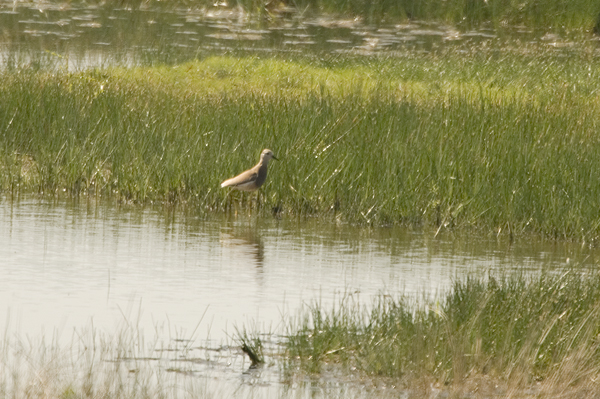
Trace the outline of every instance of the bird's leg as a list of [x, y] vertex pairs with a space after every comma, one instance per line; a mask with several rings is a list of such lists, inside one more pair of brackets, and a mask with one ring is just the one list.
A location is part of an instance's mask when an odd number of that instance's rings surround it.
[[260, 190], [257, 190], [256, 201], [256, 207], [257, 211], [260, 210], [261, 204], [261, 194]]
[[230, 210], [232, 210], [236, 213], [237, 213], [237, 209], [239, 206], [239, 201], [238, 196], [232, 189], [230, 200]]
[[231, 191], [228, 191], [226, 195], [221, 202], [221, 208], [222, 208], [227, 211], [230, 210], [231, 206]]
[[235, 203], [236, 205], [236, 215], [239, 209], [241, 211], [244, 209], [245, 197], [244, 193], [236, 190], [237, 198]]
[[241, 195], [240, 208], [243, 209], [248, 207], [248, 197], [246, 193], [245, 192], [241, 192]]

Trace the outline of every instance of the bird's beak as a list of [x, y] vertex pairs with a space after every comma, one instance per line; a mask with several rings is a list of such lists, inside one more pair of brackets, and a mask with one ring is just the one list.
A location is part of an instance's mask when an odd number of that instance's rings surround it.
[[272, 158], [276, 160], [280, 160], [278, 158], [273, 155], [273, 157]]

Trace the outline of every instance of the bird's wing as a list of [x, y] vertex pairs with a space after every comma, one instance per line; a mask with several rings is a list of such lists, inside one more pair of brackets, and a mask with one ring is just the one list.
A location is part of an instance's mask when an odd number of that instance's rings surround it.
[[252, 183], [257, 180], [258, 176], [258, 172], [251, 169], [244, 172], [239, 175], [229, 179], [225, 181], [221, 184], [221, 187], [233, 187], [241, 185], [246, 185]]

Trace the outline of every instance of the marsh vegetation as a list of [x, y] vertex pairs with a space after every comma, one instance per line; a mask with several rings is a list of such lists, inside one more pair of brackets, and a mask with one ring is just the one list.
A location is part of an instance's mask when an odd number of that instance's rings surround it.
[[[164, 204], [166, 209], [185, 208], [187, 216], [239, 212], [290, 219], [318, 218], [338, 225], [381, 226], [397, 225], [426, 230], [431, 238], [444, 230], [476, 232], [510, 238], [529, 234], [595, 247], [600, 236], [600, 135], [600, 60], [597, 42], [588, 37], [600, 13], [597, 2], [587, 0], [530, 2], [434, 0], [416, 2], [310, 1], [271, 3], [240, 1], [238, 5], [180, 1], [175, 6], [186, 11], [165, 19], [182, 42], [165, 40], [142, 50], [149, 58], [87, 68], [72, 68], [67, 41], [86, 32], [106, 28], [108, 42], [92, 42], [100, 47], [118, 39], [114, 26], [130, 26], [130, 18], [114, 16], [111, 2], [93, 5], [114, 27], [90, 14], [57, 21], [13, 18], [15, 24], [51, 26], [3, 37], [16, 48], [33, 37], [57, 36], [45, 58], [25, 52], [3, 52], [0, 91], [0, 190], [6, 199], [32, 194], [132, 204]], [[316, 302], [297, 313], [282, 315], [285, 333], [274, 336], [275, 349], [263, 340], [270, 334], [239, 328], [233, 357], [249, 355], [251, 368], [281, 367], [285, 382], [312, 383], [325, 375], [358, 377], [367, 384], [399, 387], [401, 394], [431, 393], [432, 387], [453, 393], [482, 391], [496, 395], [584, 395], [598, 390], [600, 283], [594, 269], [562, 272], [458, 277], [451, 287], [434, 298], [383, 293], [367, 305], [354, 294], [345, 295], [331, 308]], [[212, 361], [207, 353], [233, 349], [211, 348], [198, 357], [171, 359], [165, 353], [190, 354], [192, 341], [144, 342], [142, 333], [127, 328], [110, 337], [93, 331], [77, 333], [69, 344], [4, 338], [0, 351], [0, 395], [19, 397], [177, 397], [208, 392], [194, 365]], [[343, 24], [357, 39], [328, 38], [328, 42], [351, 47], [303, 53], [296, 49], [309, 43], [297, 16], [322, 11], [359, 19], [319, 20], [320, 25]], [[262, 148], [271, 148], [282, 161], [273, 165], [258, 200], [219, 188], [221, 181], [254, 164]], [[545, 34], [535, 42], [512, 38], [500, 43], [495, 35], [475, 31], [477, 42], [467, 38], [471, 27], [497, 28], [516, 25]], [[225, 41], [259, 42], [292, 20], [280, 37], [291, 37], [274, 53], [233, 46], [218, 47]], [[219, 26], [208, 49], [178, 18], [197, 27], [212, 12], [208, 25]], [[119, 12], [162, 10], [163, 4], [131, 1], [120, 4]], [[249, 247], [256, 255], [257, 276], [261, 277], [265, 253], [253, 227]], [[356, 26], [361, 20], [376, 23], [396, 18], [399, 24], [390, 34], [387, 28]], [[452, 26], [425, 32], [412, 22], [423, 18]], [[247, 14], [259, 16], [249, 32], [241, 21]], [[132, 26], [155, 26], [154, 16], [140, 19]], [[440, 39], [423, 44], [416, 31]], [[62, 7], [36, 9], [44, 18]], [[146, 38], [142, 29], [130, 47], [134, 48]], [[276, 14], [294, 7], [290, 21]], [[410, 48], [397, 44], [405, 40], [419, 43]], [[446, 47], [439, 44], [461, 39], [461, 43]], [[129, 58], [129, 46], [116, 57]], [[177, 51], [161, 53], [166, 47], [182, 47]], [[265, 19], [274, 26], [261, 31]]]
[[[57, 337], [25, 340], [5, 336], [0, 347], [0, 391], [4, 396], [73, 398], [90, 396], [102, 398], [123, 397], [217, 397], [224, 394], [240, 397], [265, 391], [251, 389], [255, 382], [282, 371], [282, 384], [276, 382], [264, 383], [281, 397], [311, 397], [316, 387], [326, 397], [337, 391], [364, 397], [364, 389], [353, 390], [352, 386], [368, 386], [372, 397], [404, 395], [410, 397], [436, 394], [497, 396], [502, 397], [582, 397], [597, 391], [600, 368], [598, 335], [600, 322], [600, 278], [571, 270], [561, 274], [529, 276], [513, 274], [502, 277], [468, 278], [456, 281], [450, 289], [431, 299], [419, 299], [393, 294], [380, 295], [369, 304], [360, 301], [356, 293], [344, 294], [332, 309], [315, 302], [294, 314], [282, 315], [282, 324], [287, 325], [285, 333], [240, 330], [229, 344], [210, 348], [185, 336], [165, 340], [165, 330], [154, 338], [146, 336], [130, 321], [113, 335], [92, 328], [76, 331], [66, 344]], [[249, 381], [235, 379], [227, 388], [209, 383], [223, 374], [223, 370], [248, 375]]]
[[286, 346], [287, 360], [289, 368], [312, 374], [324, 372], [333, 365], [358, 375], [387, 379], [408, 386], [418, 386], [418, 381], [428, 381], [470, 390], [479, 385], [486, 393], [521, 395], [525, 390], [535, 386], [534, 393], [543, 397], [561, 392], [593, 392], [597, 390], [597, 377], [600, 371], [600, 353], [598, 343], [600, 306], [597, 275], [585, 276], [567, 272], [562, 275], [545, 275], [529, 278], [517, 275], [488, 279], [470, 278], [455, 282], [451, 289], [434, 300], [419, 300], [382, 296], [370, 306], [361, 305], [352, 294], [343, 297], [334, 309], [325, 309], [317, 303], [307, 308], [290, 326]]
[[531, 231], [550, 237], [593, 242], [600, 232], [597, 212], [600, 187], [595, 176], [600, 154], [597, 134], [600, 118], [597, 90], [600, 68], [593, 53], [575, 49], [567, 59], [548, 50], [523, 54], [490, 51], [382, 59], [296, 59], [216, 56], [173, 66], [113, 68], [75, 72], [20, 69], [3, 71], [0, 92], [0, 188], [6, 192], [34, 192], [55, 195], [92, 195], [125, 201], [183, 203], [204, 211], [224, 211], [237, 207], [240, 199], [219, 188], [221, 180], [252, 165], [263, 148], [270, 147], [282, 158], [271, 170], [259, 212], [284, 215], [317, 216], [355, 223], [448, 227], [465, 226], [513, 235]]

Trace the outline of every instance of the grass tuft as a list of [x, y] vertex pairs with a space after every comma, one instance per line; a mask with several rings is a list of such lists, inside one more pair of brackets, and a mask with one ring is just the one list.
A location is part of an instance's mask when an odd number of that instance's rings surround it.
[[258, 334], [251, 334], [246, 331], [246, 329], [241, 330], [243, 331], [236, 330], [237, 339], [239, 342], [241, 349], [249, 358], [251, 362], [251, 368], [255, 368], [260, 366], [265, 363], [265, 360], [263, 352], [263, 344], [261, 339]]
[[360, 306], [352, 296], [344, 297], [334, 310], [325, 310], [318, 304], [306, 309], [300, 318], [290, 324], [287, 342], [288, 369], [299, 369], [308, 374], [320, 373], [323, 367], [335, 365], [348, 372], [354, 370], [369, 378], [402, 381], [408, 385], [423, 378], [435, 383], [461, 385], [468, 381], [487, 378], [520, 390], [536, 385], [541, 391], [557, 393], [562, 390], [595, 388], [600, 371], [600, 349], [598, 337], [600, 333], [600, 277], [583, 275], [568, 272], [562, 275], [545, 275], [527, 278], [517, 275], [489, 279], [470, 278], [455, 282], [451, 289], [438, 300], [423, 300], [411, 305], [407, 300], [381, 296], [370, 307]]

